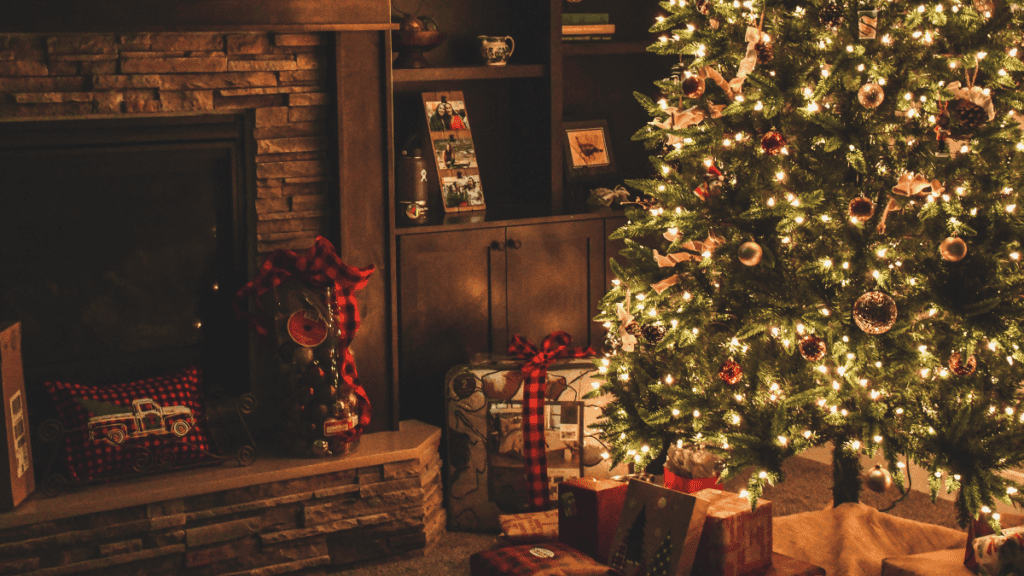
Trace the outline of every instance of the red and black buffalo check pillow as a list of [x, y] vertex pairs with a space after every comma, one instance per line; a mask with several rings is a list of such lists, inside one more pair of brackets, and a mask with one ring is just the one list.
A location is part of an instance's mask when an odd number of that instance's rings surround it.
[[59, 418], [65, 430], [63, 449], [71, 481], [83, 481], [127, 475], [142, 470], [193, 464], [216, 458], [203, 452], [212, 452], [213, 448], [202, 420], [204, 410], [200, 388], [202, 377], [199, 367], [191, 367], [170, 375], [104, 386], [93, 386], [61, 381], [44, 382], [44, 386], [55, 404]]

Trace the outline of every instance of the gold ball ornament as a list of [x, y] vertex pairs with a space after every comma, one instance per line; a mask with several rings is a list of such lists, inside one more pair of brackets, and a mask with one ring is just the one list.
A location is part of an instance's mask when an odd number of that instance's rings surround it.
[[967, 245], [962, 239], [955, 237], [948, 237], [940, 243], [939, 252], [943, 259], [950, 262], [959, 262], [967, 255]]
[[826, 343], [820, 338], [810, 335], [800, 340], [798, 347], [800, 353], [807, 361], [819, 361], [826, 355], [827, 349]]
[[969, 376], [975, 372], [977, 365], [977, 361], [974, 355], [970, 356], [964, 361], [960, 352], [955, 352], [949, 357], [948, 365], [951, 371], [958, 376]]
[[853, 318], [858, 327], [867, 334], [876, 335], [882, 334], [888, 331], [894, 326], [897, 316], [897, 307], [895, 301], [889, 296], [881, 292], [867, 292], [857, 299], [853, 307]]
[[697, 98], [704, 94], [706, 88], [706, 84], [704, 79], [698, 76], [690, 76], [684, 78], [681, 82], [681, 88], [685, 96], [692, 99]]
[[860, 88], [857, 95], [859, 103], [869, 109], [874, 109], [881, 105], [884, 100], [884, 90], [879, 84], [873, 83], [867, 83]]
[[875, 211], [875, 205], [873, 201], [865, 197], [862, 196], [852, 199], [849, 205], [849, 215], [854, 219], [860, 222], [865, 222], [873, 216]]
[[737, 384], [742, 380], [743, 374], [742, 367], [730, 357], [721, 367], [718, 373], [719, 378], [728, 385], [732, 386]]
[[995, 9], [995, 5], [994, 0], [973, 0], [972, 5], [978, 12], [984, 16], [989, 17]]
[[776, 155], [780, 153], [785, 146], [786, 143], [782, 135], [775, 131], [770, 131], [765, 133], [760, 142], [761, 147], [764, 152], [770, 155]]
[[754, 266], [760, 263], [763, 255], [763, 250], [760, 245], [752, 241], [742, 243], [738, 250], [738, 258], [743, 265], [750, 266]]
[[884, 468], [880, 465], [876, 465], [869, 472], [865, 481], [866, 487], [875, 492], [880, 493], [884, 492], [893, 486], [893, 482], [892, 477], [889, 471]]

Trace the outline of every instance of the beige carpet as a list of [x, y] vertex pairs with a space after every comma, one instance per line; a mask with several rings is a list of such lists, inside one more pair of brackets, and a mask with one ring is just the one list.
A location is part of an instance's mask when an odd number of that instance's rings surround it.
[[[332, 573], [347, 576], [469, 576], [469, 557], [472, 553], [493, 547], [497, 542], [496, 535], [450, 532], [424, 556], [362, 565]], [[773, 512], [776, 517], [821, 510], [831, 505], [831, 471], [828, 465], [797, 457], [789, 459], [784, 468], [787, 481], [766, 491], [765, 498], [773, 502]], [[913, 492], [889, 513], [896, 516], [957, 529], [953, 504], [942, 499], [933, 505], [926, 493]], [[862, 491], [862, 503], [877, 508], [886, 507], [899, 496], [894, 487], [890, 493], [878, 494], [866, 490]], [[739, 491], [745, 484], [745, 480], [737, 479], [727, 485], [728, 490]]]

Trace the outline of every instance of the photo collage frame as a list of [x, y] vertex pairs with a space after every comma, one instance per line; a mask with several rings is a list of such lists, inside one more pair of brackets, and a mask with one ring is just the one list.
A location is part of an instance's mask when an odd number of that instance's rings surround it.
[[469, 118], [462, 91], [445, 92], [426, 92], [422, 96], [431, 144], [430, 151], [437, 170], [442, 198], [442, 202], [445, 212], [459, 212], [481, 210], [486, 208]]

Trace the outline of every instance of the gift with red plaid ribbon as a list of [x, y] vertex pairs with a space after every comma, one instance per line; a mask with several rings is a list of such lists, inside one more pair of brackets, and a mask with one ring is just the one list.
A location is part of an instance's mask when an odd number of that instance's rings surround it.
[[528, 503], [532, 510], [547, 510], [550, 506], [544, 427], [544, 411], [547, 368], [558, 359], [594, 356], [595, 352], [590, 348], [570, 347], [572, 337], [564, 331], [554, 331], [544, 339], [540, 350], [528, 340], [517, 334], [509, 345], [508, 353], [527, 360], [521, 367], [524, 378], [523, 401], [523, 450], [527, 485]]
[[[373, 272], [375, 267], [357, 268], [345, 264], [337, 254], [333, 245], [321, 235], [307, 252], [299, 253], [280, 249], [270, 253], [255, 277], [236, 293], [235, 313], [240, 319], [247, 320], [251, 328], [262, 336], [270, 336], [271, 328], [261, 302], [263, 296], [287, 280], [293, 279], [318, 288], [333, 288], [336, 301], [338, 338], [339, 377], [355, 390], [361, 401], [360, 428], [370, 424], [371, 410], [369, 399], [365, 391], [357, 382], [357, 375], [354, 358], [348, 349], [359, 326], [360, 320], [355, 293], [364, 288]], [[251, 294], [254, 298], [255, 313], [246, 312], [243, 305]]]

